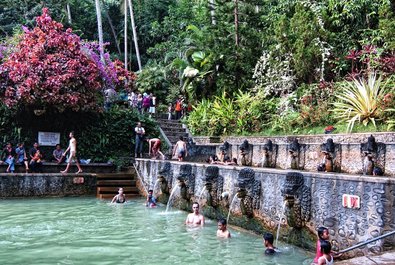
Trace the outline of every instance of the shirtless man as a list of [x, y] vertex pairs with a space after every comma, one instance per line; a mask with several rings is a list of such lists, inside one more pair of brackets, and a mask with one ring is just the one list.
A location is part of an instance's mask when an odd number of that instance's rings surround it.
[[150, 157], [152, 153], [152, 158], [156, 158], [155, 159], [159, 156], [164, 160], [165, 158], [163, 154], [160, 150], [161, 144], [161, 140], [158, 138], [152, 138], [148, 140], [147, 140], [149, 144], [149, 155]]
[[188, 155], [187, 148], [185, 141], [184, 141], [182, 136], [180, 136], [179, 139], [174, 147], [173, 152], [173, 157], [177, 155], [178, 161], [183, 161], [184, 158]]
[[203, 215], [199, 213], [199, 203], [195, 202], [194, 202], [192, 207], [193, 213], [188, 214], [187, 218], [185, 223], [188, 225], [198, 225], [203, 226], [205, 222], [204, 216]]
[[70, 138], [69, 145], [68, 147], [63, 154], [64, 157], [69, 150], [70, 152], [69, 159], [65, 170], [60, 172], [63, 173], [67, 173], [71, 164], [72, 161], [75, 160], [78, 170], [76, 173], [77, 174], [82, 173], [82, 170], [77, 157], [76, 158], [77, 148], [77, 142], [75, 138], [74, 137], [74, 132], [70, 132], [69, 136]]

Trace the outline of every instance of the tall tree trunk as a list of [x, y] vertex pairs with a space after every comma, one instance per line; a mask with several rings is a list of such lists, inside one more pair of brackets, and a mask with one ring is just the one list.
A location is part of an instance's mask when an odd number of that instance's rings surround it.
[[131, 0], [128, 0], [130, 14], [131, 20], [132, 29], [134, 42], [136, 53], [137, 60], [140, 72], [142, 69], [142, 68], [140, 56], [138, 44], [137, 37], [136, 29], [135, 25], [133, 9], [132, 2]]
[[239, 33], [238, 28], [239, 24], [238, 17], [238, 0], [234, 0], [234, 5], [235, 3], [234, 10], [234, 15], [235, 33], [235, 51], [236, 63], [235, 80], [236, 88], [239, 88], [240, 78], [240, 72], [239, 70], [240, 66], [239, 61], [239, 55], [238, 51], [239, 47]]
[[99, 44], [99, 49], [101, 60], [105, 63], [104, 59], [104, 55], [103, 38], [102, 21], [101, 13], [100, 0], [95, 0], [96, 9], [97, 21], [98, 26]]
[[66, 5], [67, 13], [68, 22], [71, 26], [72, 22], [72, 19], [71, 14], [70, 5], [67, 1]]
[[106, 10], [105, 14], [111, 29], [114, 39], [119, 55], [121, 56], [120, 44], [119, 43], [117, 39], [117, 35], [111, 19], [107, 11]]
[[238, 0], [234, 0], [235, 7], [234, 8], [234, 16], [235, 32], [235, 42], [237, 48], [239, 45], [239, 41], [238, 24], [239, 26], [238, 17]]
[[211, 18], [212, 25], [216, 25], [215, 14], [215, 0], [209, 0], [209, 6], [210, 10]]
[[127, 46], [128, 40], [128, 31], [127, 33], [128, 28], [127, 25], [128, 13], [127, 8], [128, 10], [128, 4], [127, 0], [124, 0], [124, 14], [125, 12], [124, 19], [124, 58], [125, 70], [129, 69], [128, 68], [128, 44]]

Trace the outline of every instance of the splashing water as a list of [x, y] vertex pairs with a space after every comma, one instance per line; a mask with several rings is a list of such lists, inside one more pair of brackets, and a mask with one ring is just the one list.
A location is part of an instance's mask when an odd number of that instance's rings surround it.
[[283, 216], [285, 211], [285, 207], [287, 202], [285, 200], [282, 207], [282, 210], [279, 215], [279, 220], [276, 236], [276, 242], [275, 246], [277, 247], [278, 246], [279, 230], [280, 232], [281, 223], [281, 219]]
[[180, 190], [180, 187], [177, 185], [175, 185], [175, 186], [172, 190], [167, 204], [166, 209], [166, 214], [171, 206], [172, 200], [174, 196], [175, 192]]
[[199, 196], [198, 202], [200, 203], [201, 199], [202, 196], [204, 191], [206, 190], [206, 186], [203, 186], [203, 188], [200, 193]]
[[231, 214], [232, 207], [234, 204], [234, 203], [237, 198], [237, 193], [236, 193], [233, 198], [229, 207], [229, 210], [227, 218], [227, 224], [229, 224], [230, 212]]

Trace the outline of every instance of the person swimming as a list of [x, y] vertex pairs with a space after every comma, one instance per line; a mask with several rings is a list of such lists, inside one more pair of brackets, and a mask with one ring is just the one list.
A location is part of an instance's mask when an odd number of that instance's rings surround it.
[[153, 195], [153, 190], [150, 190], [149, 189], [148, 194], [146, 201], [146, 207], [156, 207], [156, 200], [154, 196]]
[[123, 188], [119, 188], [118, 190], [118, 194], [114, 196], [111, 202], [112, 203], [125, 203], [126, 201], [126, 197], [123, 192], [124, 191]]

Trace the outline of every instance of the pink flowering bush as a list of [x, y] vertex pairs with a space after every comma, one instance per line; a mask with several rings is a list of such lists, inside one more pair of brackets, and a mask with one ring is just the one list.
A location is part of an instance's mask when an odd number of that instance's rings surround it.
[[26, 106], [43, 108], [50, 107], [62, 112], [67, 109], [75, 111], [82, 110], [95, 110], [99, 108], [98, 102], [101, 97], [102, 80], [98, 69], [94, 62], [82, 51], [80, 38], [69, 29], [65, 30], [62, 24], [52, 20], [47, 9], [43, 9], [43, 14], [36, 18], [37, 26], [31, 30], [24, 29], [24, 34], [16, 49], [0, 67], [1, 84], [0, 97], [9, 108], [21, 104]]

